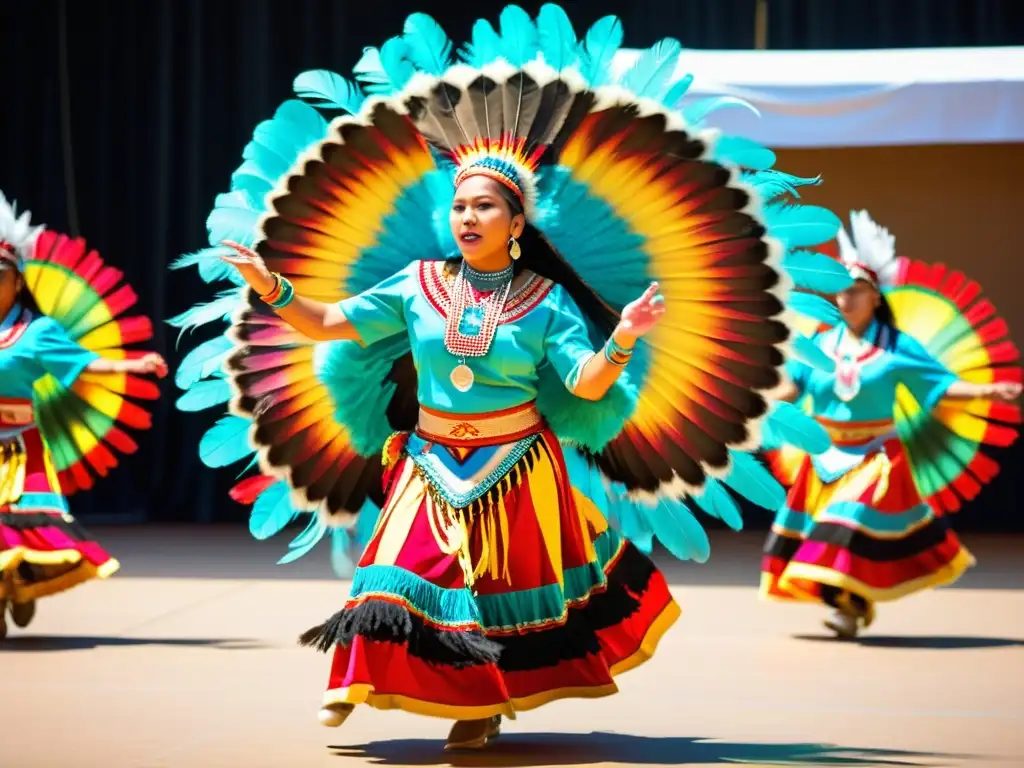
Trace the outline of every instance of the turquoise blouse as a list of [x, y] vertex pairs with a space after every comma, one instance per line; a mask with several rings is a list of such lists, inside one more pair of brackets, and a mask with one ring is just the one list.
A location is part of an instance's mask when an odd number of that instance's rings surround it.
[[[70, 387], [89, 364], [100, 356], [82, 347], [69, 338], [61, 325], [50, 317], [43, 316], [32, 319], [20, 333], [14, 326], [21, 313], [21, 307], [17, 305], [0, 322], [0, 399], [15, 400], [32, 400], [33, 384], [47, 374], [54, 376], [63, 386]], [[14, 434], [23, 430], [0, 427], [0, 437]], [[8, 337], [13, 331], [13, 342]]]
[[450, 382], [451, 371], [461, 362], [444, 345], [447, 293], [437, 277], [442, 262], [415, 262], [366, 291], [339, 303], [347, 319], [354, 325], [365, 346], [404, 333], [408, 335], [418, 376], [418, 399], [422, 406], [448, 413], [469, 414], [485, 413], [519, 406], [533, 401], [537, 395], [537, 375], [541, 367], [549, 364], [572, 392], [584, 365], [595, 354], [582, 313], [565, 288], [541, 278], [533, 278], [517, 296], [510, 296], [505, 314], [486, 356], [464, 359], [476, 378], [471, 389], [463, 394]]
[[[897, 384], [904, 384], [925, 411], [931, 411], [959, 377], [929, 354], [921, 344], [909, 334], [898, 333], [892, 349], [885, 349], [884, 341], [879, 339], [879, 333], [886, 334], [875, 321], [865, 335], [864, 339], [874, 339], [876, 345], [864, 354], [859, 372], [860, 389], [850, 401], [841, 400], [834, 390], [837, 372], [828, 373], [794, 360], [787, 362], [787, 371], [802, 395], [808, 395], [815, 415], [841, 422], [879, 421], [892, 418]], [[846, 327], [838, 326], [816, 336], [814, 341], [825, 353], [838, 361], [837, 348]]]

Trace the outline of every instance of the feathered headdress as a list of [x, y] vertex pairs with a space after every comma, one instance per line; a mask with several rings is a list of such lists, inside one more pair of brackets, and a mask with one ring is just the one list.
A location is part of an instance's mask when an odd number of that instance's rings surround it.
[[877, 224], [865, 210], [851, 212], [850, 216], [852, 239], [842, 227], [837, 234], [840, 250], [840, 259], [853, 278], [865, 280], [878, 289], [892, 285], [896, 277], [898, 269], [895, 247], [895, 237], [885, 228]]
[[456, 187], [469, 177], [482, 175], [497, 181], [511, 191], [525, 208], [532, 206], [535, 193], [533, 178], [546, 147], [542, 146], [536, 148], [531, 152], [527, 151], [526, 140], [506, 134], [497, 139], [477, 138], [472, 144], [462, 145], [453, 150], [452, 157], [458, 168], [454, 180]]
[[0, 265], [11, 264], [20, 272], [24, 271], [25, 262], [34, 246], [36, 239], [43, 228], [42, 226], [33, 227], [30, 225], [31, 211], [25, 211], [18, 217], [16, 209], [16, 203], [12, 204], [8, 202], [4, 194], [0, 191]]
[[[706, 559], [709, 543], [687, 503], [739, 527], [743, 519], [726, 486], [767, 509], [781, 507], [786, 495], [749, 453], [763, 443], [791, 441], [816, 454], [829, 448], [828, 434], [798, 409], [771, 403], [788, 349], [825, 368], [836, 364], [782, 317], [785, 307], [822, 322], [839, 318], [832, 304], [807, 292], [834, 293], [851, 285], [847, 269], [812, 248], [834, 239], [841, 223], [829, 210], [784, 200], [813, 180], [775, 171], [775, 153], [745, 137], [721, 134], [705, 122], [715, 110], [737, 104], [733, 97], [688, 100], [692, 76], [677, 74], [683, 46], [668, 38], [641, 52], [625, 71], [613, 66], [625, 35], [619, 18], [604, 16], [578, 37], [564, 9], [545, 3], [535, 19], [515, 4], [501, 10], [498, 29], [479, 18], [467, 43], [453, 57], [453, 43], [433, 18], [411, 14], [399, 35], [363, 53], [351, 79], [321, 69], [296, 78], [296, 95], [256, 128], [239, 167], [208, 218], [210, 247], [178, 259], [174, 267], [198, 266], [204, 281], [232, 280], [234, 286], [170, 321], [181, 329], [227, 320], [228, 329], [190, 351], [177, 372], [181, 410], [227, 410], [200, 442], [200, 456], [212, 468], [249, 460], [263, 473], [243, 479], [231, 493], [252, 506], [251, 530], [259, 539], [274, 535], [299, 515], [311, 514], [309, 527], [281, 562], [302, 558], [330, 529], [338, 573], [350, 573], [350, 556], [368, 540], [384, 500], [381, 457], [393, 432], [414, 429], [418, 413], [416, 366], [406, 333], [368, 345], [314, 342], [294, 332], [222, 262], [224, 239], [249, 244], [302, 295], [331, 303], [359, 294], [411, 267], [420, 281], [457, 247], [448, 222], [455, 185], [474, 175], [485, 175], [513, 190], [532, 224], [559, 258], [547, 278], [569, 271], [596, 305], [616, 313], [658, 279], [668, 307], [665, 321], [639, 343], [629, 369], [600, 402], [575, 397], [549, 365], [538, 368], [537, 407], [564, 447], [570, 481], [648, 551], [655, 536], [678, 557]], [[594, 350], [606, 343], [598, 318], [582, 306]]]

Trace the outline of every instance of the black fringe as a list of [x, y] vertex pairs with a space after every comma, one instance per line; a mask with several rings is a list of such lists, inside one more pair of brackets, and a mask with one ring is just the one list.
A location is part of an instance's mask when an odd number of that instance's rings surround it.
[[497, 662], [502, 652], [502, 645], [486, 637], [481, 631], [465, 631], [443, 630], [427, 625], [424, 620], [404, 607], [390, 602], [371, 600], [335, 614], [322, 624], [303, 633], [299, 640], [300, 645], [314, 648], [325, 653], [338, 644], [348, 647], [357, 635], [372, 641], [381, 641], [407, 645], [410, 654], [429, 662], [458, 668]]
[[595, 632], [618, 624], [633, 615], [640, 607], [640, 599], [647, 590], [656, 569], [652, 561], [627, 541], [623, 552], [609, 574], [607, 588], [593, 595], [584, 607], [570, 607], [565, 624], [554, 628], [501, 637], [504, 648], [498, 667], [504, 671], [525, 671], [554, 666], [564, 661], [576, 660], [600, 652], [600, 644]]
[[409, 653], [429, 663], [457, 668], [494, 663], [503, 671], [530, 671], [597, 654], [602, 650], [595, 632], [620, 623], [635, 613], [656, 569], [652, 561], [628, 542], [609, 574], [606, 589], [593, 595], [585, 606], [569, 608], [565, 624], [547, 629], [489, 638], [480, 631], [461, 631], [443, 630], [430, 626], [403, 606], [388, 602], [371, 600], [338, 612], [323, 623], [304, 632], [299, 639], [300, 645], [326, 653], [336, 645], [349, 646], [357, 635], [369, 640], [407, 645]]

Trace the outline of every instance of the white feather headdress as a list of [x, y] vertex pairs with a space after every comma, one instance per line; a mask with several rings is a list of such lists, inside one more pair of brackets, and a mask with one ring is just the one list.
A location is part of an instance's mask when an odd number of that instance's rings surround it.
[[25, 211], [18, 217], [15, 204], [10, 204], [4, 194], [0, 191], [0, 258], [9, 262], [13, 262], [19, 272], [24, 271], [24, 263], [30, 257], [38, 235], [44, 230], [43, 226], [31, 226], [31, 211]]
[[842, 227], [837, 234], [840, 251], [840, 259], [855, 279], [864, 279], [879, 287], [884, 287], [892, 284], [896, 278], [897, 268], [895, 237], [885, 228], [877, 224], [870, 216], [866, 210], [851, 211], [850, 216], [852, 239]]

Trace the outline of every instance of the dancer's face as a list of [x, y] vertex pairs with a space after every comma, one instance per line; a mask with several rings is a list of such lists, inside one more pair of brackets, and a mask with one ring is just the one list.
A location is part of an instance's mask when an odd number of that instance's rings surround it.
[[836, 303], [844, 320], [849, 327], [856, 332], [861, 332], [869, 326], [880, 303], [881, 297], [877, 289], [867, 281], [857, 279], [851, 287], [838, 293], [836, 297]]
[[22, 279], [19, 273], [9, 264], [0, 264], [0, 321], [4, 318], [13, 306], [20, 292], [22, 285]]
[[495, 271], [506, 267], [510, 261], [509, 250], [509, 238], [521, 236], [525, 223], [525, 217], [521, 214], [513, 215], [510, 204], [501, 192], [499, 183], [484, 176], [471, 176], [462, 182], [456, 190], [450, 214], [450, 226], [461, 255], [472, 266], [482, 270]]

